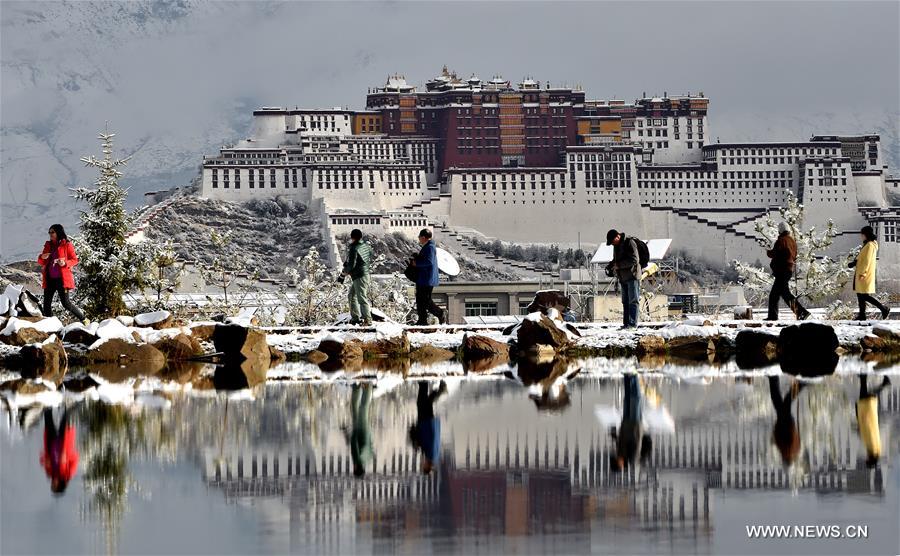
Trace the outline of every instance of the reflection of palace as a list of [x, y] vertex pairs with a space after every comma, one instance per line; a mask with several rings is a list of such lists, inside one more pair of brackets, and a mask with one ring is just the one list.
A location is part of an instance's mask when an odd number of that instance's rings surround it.
[[[636, 468], [623, 472], [610, 471], [610, 450], [615, 448], [595, 423], [569, 429], [564, 421], [546, 432], [531, 432], [534, 423], [512, 421], [501, 423], [505, 434], [486, 432], [461, 440], [451, 434], [444, 440], [442, 461], [432, 476], [421, 475], [419, 456], [401, 442], [376, 443], [375, 458], [363, 480], [353, 477], [349, 448], [336, 443], [315, 454], [309, 447], [260, 448], [206, 454], [204, 476], [209, 485], [223, 490], [228, 501], [239, 503], [248, 498], [271, 515], [283, 514], [286, 503], [292, 534], [308, 530], [320, 545], [311, 549], [334, 550], [350, 537], [358, 547], [362, 536], [374, 543], [404, 542], [393, 536], [403, 530], [405, 539], [420, 529], [427, 538], [443, 538], [459, 549], [479, 538], [479, 549], [509, 542], [509, 537], [550, 533], [571, 535], [570, 542], [590, 542], [591, 536], [604, 532], [653, 530], [662, 535], [697, 542], [708, 537], [715, 520], [717, 491], [791, 489], [818, 494], [837, 492], [879, 497], [884, 494], [882, 467], [865, 468], [865, 454], [849, 419], [836, 419], [827, 425], [827, 434], [804, 433], [803, 454], [793, 470], [785, 469], [771, 440], [772, 422], [768, 416], [730, 421], [692, 417], [680, 420], [675, 434], [655, 436], [649, 458]], [[454, 415], [467, 415], [491, 396], [473, 395], [449, 403], [442, 410], [451, 429]], [[898, 414], [898, 391], [884, 393], [881, 413]], [[819, 417], [802, 410], [798, 419], [802, 430]], [[573, 411], [564, 419], [583, 420], [586, 414]], [[892, 450], [885, 450], [882, 466], [891, 465]], [[666, 395], [690, 396], [695, 390]], [[616, 398], [617, 390], [607, 386], [607, 393]], [[395, 423], [403, 430], [404, 418]], [[504, 387], [484, 384], [485, 389]]]

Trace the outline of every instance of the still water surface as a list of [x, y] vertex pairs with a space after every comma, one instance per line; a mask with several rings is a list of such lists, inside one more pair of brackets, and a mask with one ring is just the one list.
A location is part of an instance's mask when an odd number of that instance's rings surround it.
[[[17, 553], [230, 553], [556, 553], [896, 554], [900, 548], [897, 465], [900, 389], [889, 384], [872, 398], [884, 374], [834, 376], [796, 388], [789, 377], [584, 376], [538, 390], [504, 377], [418, 381], [270, 383], [246, 395], [173, 394], [168, 408], [136, 407], [68, 400], [67, 419], [75, 431], [78, 467], [62, 494], [54, 494], [40, 459], [46, 428], [57, 427], [63, 410], [56, 408], [49, 426], [40, 407], [4, 412], [0, 444], [0, 553]], [[749, 539], [747, 525], [837, 525], [843, 534], [859, 525], [867, 527], [865, 539]]]

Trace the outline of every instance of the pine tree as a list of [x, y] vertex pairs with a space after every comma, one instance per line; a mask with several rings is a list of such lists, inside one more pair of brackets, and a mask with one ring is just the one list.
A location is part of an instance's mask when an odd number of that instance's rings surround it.
[[[789, 194], [787, 203], [778, 209], [782, 220], [786, 222], [797, 245], [797, 253], [794, 277], [791, 282], [792, 291], [799, 299], [819, 302], [840, 292], [850, 280], [851, 272], [845, 263], [823, 254], [832, 244], [837, 234], [833, 222], [829, 220], [825, 230], [820, 232], [814, 227], [803, 229], [804, 208], [793, 195]], [[755, 303], [767, 298], [774, 278], [770, 270], [735, 260], [733, 265], [739, 276], [739, 281], [744, 288], [748, 300]], [[758, 221], [755, 227], [761, 245], [766, 249], [770, 249], [778, 237], [778, 224], [770, 213], [763, 221]]]
[[128, 191], [119, 186], [118, 181], [123, 174], [117, 169], [125, 165], [130, 158], [116, 159], [112, 158], [114, 133], [106, 132], [99, 135], [102, 146], [103, 157], [99, 159], [92, 155], [80, 158], [86, 166], [99, 169], [100, 175], [92, 188], [77, 188], [73, 190], [73, 197], [88, 204], [88, 210], [80, 210], [81, 234], [75, 241], [79, 252], [81, 278], [77, 292], [88, 316], [94, 318], [114, 316], [125, 312], [124, 294], [127, 290], [142, 286], [145, 269], [153, 256], [154, 248], [152, 244], [131, 244], [126, 242], [126, 234], [134, 218], [123, 208]]

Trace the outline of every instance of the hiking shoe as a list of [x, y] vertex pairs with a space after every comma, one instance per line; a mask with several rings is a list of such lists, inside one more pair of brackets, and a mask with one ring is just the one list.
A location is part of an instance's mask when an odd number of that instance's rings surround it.
[[890, 312], [890, 308], [886, 308], [881, 311], [881, 316], [882, 320], [886, 320], [889, 319]]
[[811, 315], [812, 314], [808, 311], [804, 309], [797, 317], [797, 320], [804, 321], [802, 320], [807, 320]]
[[442, 310], [440, 314], [437, 316], [439, 325], [442, 325], [446, 323], [446, 316], [447, 312]]

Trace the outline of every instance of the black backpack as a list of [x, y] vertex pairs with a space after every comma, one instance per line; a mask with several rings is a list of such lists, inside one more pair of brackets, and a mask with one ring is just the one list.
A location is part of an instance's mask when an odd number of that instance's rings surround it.
[[631, 236], [630, 238], [634, 241], [638, 252], [639, 264], [640, 268], [643, 269], [647, 267], [649, 263], [650, 259], [649, 249], [647, 244], [642, 240], [636, 237]]
[[411, 262], [407, 264], [407, 265], [404, 271], [404, 276], [412, 282], [415, 283], [417, 278], [417, 268], [411, 264]]

